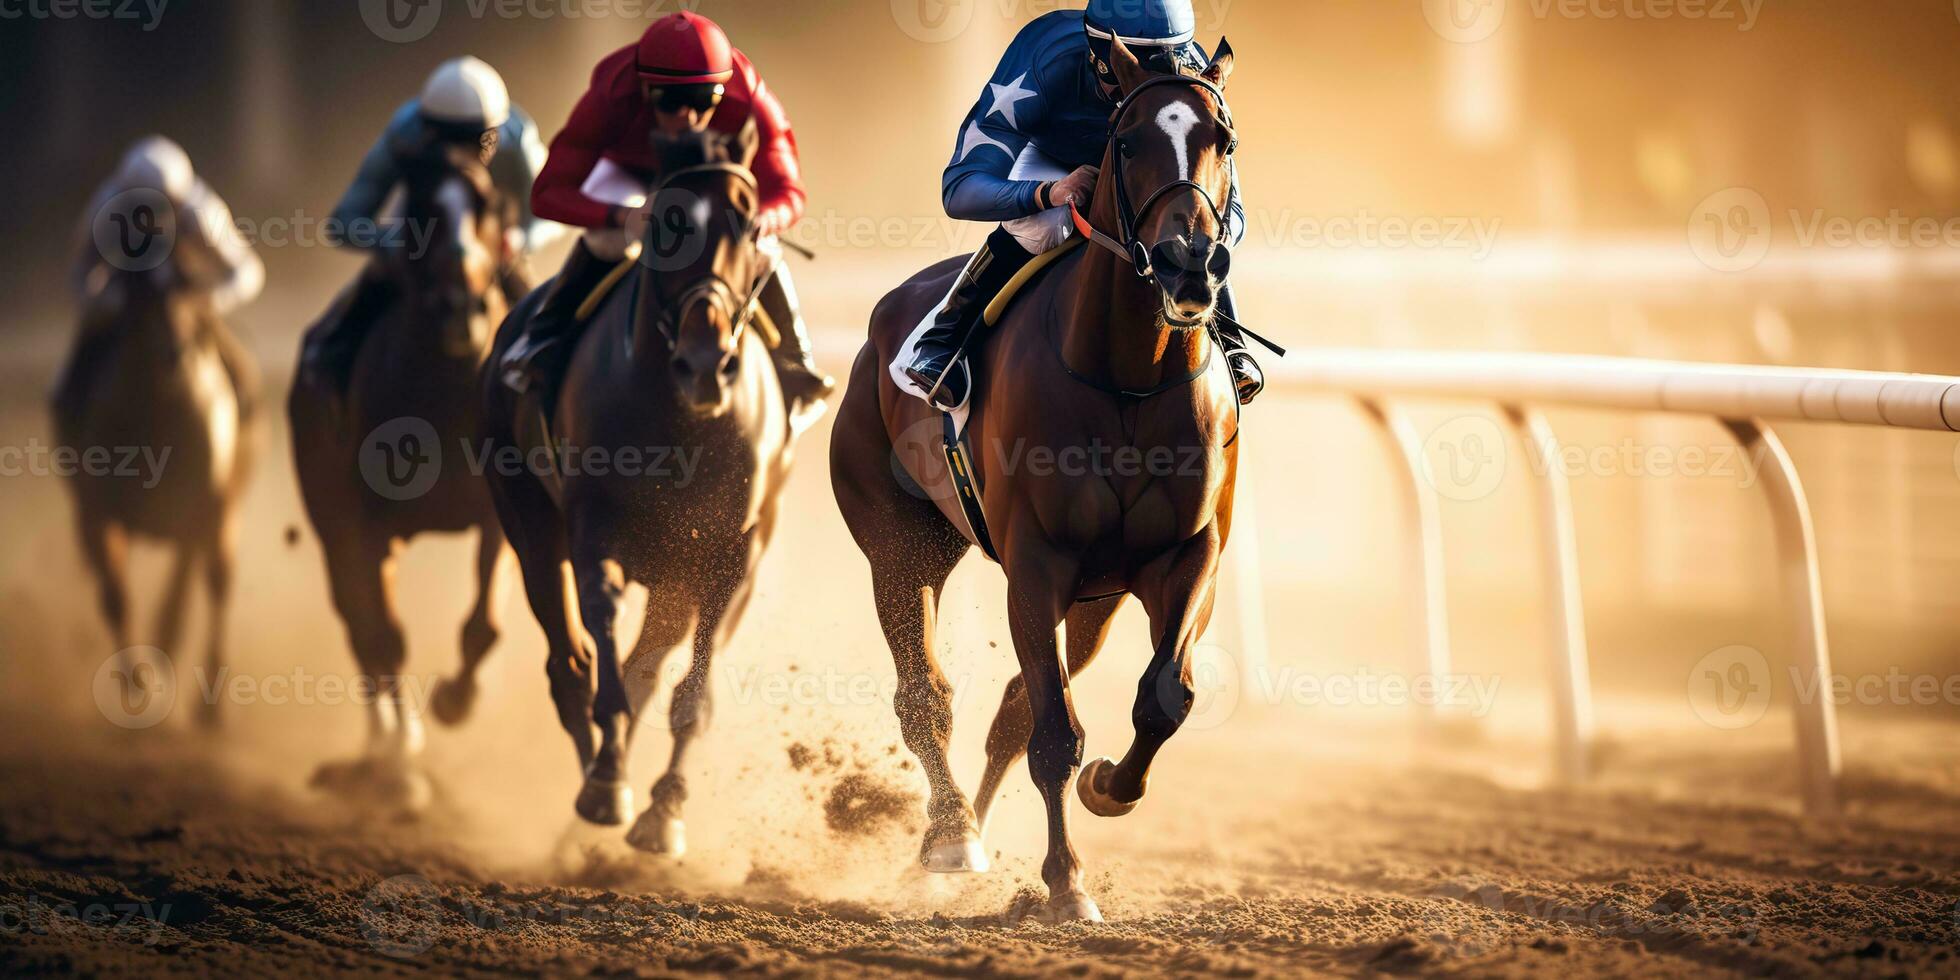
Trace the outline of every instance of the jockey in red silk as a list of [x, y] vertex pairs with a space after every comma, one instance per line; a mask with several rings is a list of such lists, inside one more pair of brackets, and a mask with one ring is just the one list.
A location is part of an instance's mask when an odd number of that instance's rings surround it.
[[[563, 371], [578, 340], [577, 308], [645, 230], [645, 198], [658, 180], [658, 157], [649, 137], [656, 132], [674, 136], [707, 130], [733, 134], [753, 120], [761, 145], [752, 167], [760, 193], [759, 228], [764, 249], [780, 250], [778, 237], [802, 218], [806, 200], [795, 137], [784, 109], [748, 59], [711, 19], [681, 11], [652, 24], [641, 40], [602, 59], [564, 130], [551, 142], [549, 157], [535, 185], [531, 203], [540, 217], [587, 229], [547, 296], [503, 361], [506, 383], [520, 392], [542, 384], [541, 402], [551, 407]], [[797, 404], [822, 401], [835, 386], [813, 363], [807, 331], [787, 270], [782, 265], [760, 300], [784, 338], [775, 356], [786, 394]]]
[[[984, 327], [980, 316], [989, 302], [1033, 257], [1062, 245], [1076, 233], [1067, 206], [1071, 200], [1086, 210], [1092, 198], [1107, 140], [1107, 125], [1120, 93], [1111, 63], [1113, 39], [1120, 37], [1147, 69], [1160, 73], [1202, 71], [1212, 58], [1194, 41], [1195, 15], [1189, 0], [1091, 0], [1086, 10], [1058, 10], [1030, 22], [1009, 46], [977, 104], [964, 121], [942, 184], [945, 209], [953, 219], [1002, 222], [965, 268], [953, 290], [901, 350], [890, 372], [899, 389], [923, 398], [938, 383], [937, 404], [950, 411], [965, 403], [969, 386], [967, 367], [956, 359]], [[1263, 378], [1238, 329], [1232, 292], [1227, 284], [1219, 291], [1216, 331], [1242, 402], [1250, 402], [1263, 387]], [[1231, 244], [1243, 239], [1246, 226], [1235, 167], [1232, 194], [1225, 208]]]

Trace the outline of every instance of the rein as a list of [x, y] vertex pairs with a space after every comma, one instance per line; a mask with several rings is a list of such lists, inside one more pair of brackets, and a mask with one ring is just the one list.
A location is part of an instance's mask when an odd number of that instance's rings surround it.
[[[740, 294], [726, 278], [712, 271], [692, 283], [670, 304], [663, 304], [653, 326], [670, 348], [678, 347], [678, 327], [685, 314], [696, 306], [705, 303], [721, 307], [732, 322], [732, 339], [738, 344], [753, 320], [763, 291], [776, 272], [781, 260], [771, 256], [745, 294]], [[719, 162], [685, 167], [665, 176], [648, 194], [650, 201], [683, 178], [707, 173], [732, 175], [753, 189], [757, 189], [757, 180], [749, 169], [733, 163]]]
[[[1146, 198], [1141, 208], [1134, 207], [1128, 190], [1123, 161], [1130, 155], [1130, 147], [1118, 135], [1118, 130], [1136, 104], [1138, 97], [1153, 88], [1173, 85], [1198, 89], [1214, 95], [1220, 110], [1220, 120], [1229, 132], [1234, 129], [1231, 111], [1221, 88], [1204, 78], [1179, 74], [1154, 77], [1137, 86], [1114, 108], [1108, 128], [1108, 137], [1113, 147], [1111, 166], [1118, 212], [1120, 239], [1095, 228], [1070, 201], [1071, 216], [1078, 230], [1087, 238], [1126, 261], [1140, 278], [1154, 282], [1156, 277], [1147, 246], [1136, 238], [1136, 229], [1153, 208], [1173, 192], [1184, 189], [1194, 190], [1210, 210], [1222, 230], [1227, 223], [1223, 210], [1207, 189], [1193, 180], [1183, 179], [1164, 184]], [[1226, 153], [1229, 158], [1236, 150], [1237, 142], [1235, 136]]]

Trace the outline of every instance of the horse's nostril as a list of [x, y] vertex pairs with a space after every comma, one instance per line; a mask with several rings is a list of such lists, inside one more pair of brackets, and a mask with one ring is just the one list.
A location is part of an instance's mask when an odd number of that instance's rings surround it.
[[673, 369], [676, 374], [682, 378], [691, 377], [695, 372], [692, 364], [685, 356], [676, 356], [673, 361]]
[[731, 355], [723, 361], [721, 367], [721, 372], [724, 377], [733, 378], [739, 373], [741, 366], [740, 357], [737, 355]]

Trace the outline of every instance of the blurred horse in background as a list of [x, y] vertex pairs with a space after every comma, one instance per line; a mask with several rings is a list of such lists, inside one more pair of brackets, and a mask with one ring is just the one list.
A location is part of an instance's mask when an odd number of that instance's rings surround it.
[[[85, 314], [82, 337], [56, 392], [52, 409], [57, 444], [79, 455], [67, 479], [76, 503], [84, 558], [97, 583], [101, 608], [123, 662], [117, 668], [130, 706], [164, 694], [155, 664], [144, 666], [133, 659], [127, 552], [132, 538], [152, 538], [174, 547], [175, 557], [153, 642], [169, 657], [179, 648], [191, 594], [201, 566], [210, 610], [205, 667], [212, 678], [223, 667], [237, 530], [236, 511], [250, 478], [254, 457], [256, 374], [207, 298], [173, 262], [145, 271], [102, 269], [104, 305]], [[220, 721], [217, 702], [200, 698], [198, 721], [208, 727]], [[93, 336], [102, 343], [84, 369], [82, 347]]]
[[399, 300], [375, 323], [357, 356], [344, 400], [301, 370], [288, 403], [299, 482], [309, 518], [323, 545], [334, 605], [348, 631], [369, 712], [370, 740], [364, 757], [321, 766], [314, 785], [410, 807], [426, 802], [427, 779], [411, 765], [424, 740], [416, 692], [401, 683], [408, 650], [395, 599], [397, 555], [410, 539], [429, 532], [475, 532], [477, 600], [461, 632], [462, 668], [435, 689], [431, 706], [441, 722], [457, 725], [469, 715], [477, 693], [476, 672], [500, 635], [499, 592], [509, 562], [502, 532], [482, 476], [465, 465], [478, 434], [476, 378], [495, 326], [507, 312], [498, 282], [507, 254], [505, 230], [516, 220], [516, 205], [498, 193], [481, 161], [453, 148], [405, 167], [401, 220], [430, 233], [422, 250], [394, 250], [377, 257], [397, 279]]

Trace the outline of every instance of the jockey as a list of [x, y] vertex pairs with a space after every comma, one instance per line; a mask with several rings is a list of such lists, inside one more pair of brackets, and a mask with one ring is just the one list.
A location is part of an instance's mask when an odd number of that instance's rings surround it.
[[[603, 58], [564, 130], [556, 137], [533, 194], [539, 215], [586, 229], [550, 291], [502, 362], [505, 384], [521, 393], [538, 384], [543, 405], [550, 406], [581, 330], [575, 312], [644, 230], [646, 196], [659, 179], [658, 158], [648, 138], [656, 133], [672, 136], [711, 130], [732, 135], [754, 120], [761, 145], [752, 167], [761, 195], [756, 227], [765, 251], [780, 250], [779, 236], [801, 219], [806, 201], [795, 138], [784, 109], [742, 52], [733, 48], [723, 30], [708, 18], [683, 10], [654, 23], [639, 41]], [[815, 364], [800, 308], [786, 268], [781, 264], [759, 302], [783, 335], [774, 357], [786, 396], [795, 408], [823, 402], [835, 385]]]
[[[1209, 66], [1210, 57], [1193, 39], [1196, 18], [1189, 0], [1091, 0], [1086, 11], [1061, 10], [1046, 14], [1025, 27], [1008, 48], [983, 96], [966, 118], [942, 187], [945, 208], [953, 219], [1002, 222], [975, 255], [916, 342], [916, 355], [910, 362], [891, 366], [895, 383], [920, 398], [940, 384], [936, 402], [949, 412], [967, 401], [969, 376], [964, 362], [954, 365], [990, 300], [1035, 256], [1062, 245], [1076, 232], [1067, 205], [1089, 206], [1106, 146], [1108, 120], [1121, 94], [1112, 64], [1113, 37], [1120, 37], [1146, 67], [1156, 72], [1197, 71]], [[1219, 291], [1216, 329], [1242, 403], [1249, 403], [1263, 387], [1263, 377], [1238, 328], [1229, 284]], [[1226, 207], [1229, 241], [1235, 245], [1244, 238], [1246, 223], [1234, 167], [1232, 196]]]
[[[445, 62], [432, 73], [419, 97], [401, 106], [364, 158], [353, 181], [334, 210], [326, 231], [331, 244], [380, 256], [405, 244], [402, 227], [383, 213], [409, 166], [453, 146], [477, 148], [498, 191], [519, 206], [519, 224], [511, 230], [500, 286], [512, 307], [530, 291], [520, 258], [552, 239], [559, 228], [532, 215], [529, 201], [532, 183], [546, 155], [536, 125], [511, 99], [503, 79], [491, 66], [471, 56]], [[350, 296], [339, 303], [308, 344], [305, 368], [330, 381], [335, 392], [344, 391], [354, 360], [369, 330], [393, 299], [396, 286], [381, 262], [369, 261]]]
[[[57, 410], [74, 407], [74, 401], [85, 396], [89, 377], [114, 331], [105, 329], [119, 311], [124, 298], [115, 285], [115, 271], [127, 265], [104, 251], [100, 232], [115, 214], [130, 211], [124, 223], [136, 227], [132, 209], [163, 202], [172, 214], [165, 262], [152, 273], [171, 277], [204, 297], [213, 313], [221, 317], [258, 298], [265, 284], [264, 264], [237, 228], [228, 206], [196, 173], [184, 148], [164, 136], [149, 136], [134, 143], [115, 173], [98, 188], [84, 217], [70, 283], [83, 312], [82, 337], [55, 390]], [[249, 394], [251, 363], [230, 334], [211, 323], [209, 333], [241, 393]]]

